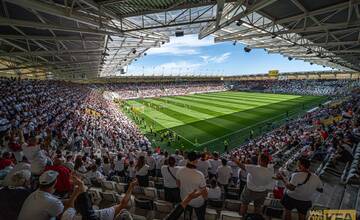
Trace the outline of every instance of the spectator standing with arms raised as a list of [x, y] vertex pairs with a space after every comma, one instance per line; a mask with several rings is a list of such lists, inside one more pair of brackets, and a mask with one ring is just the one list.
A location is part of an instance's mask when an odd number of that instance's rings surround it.
[[246, 164], [241, 163], [239, 160], [236, 161], [240, 168], [244, 170], [248, 173], [247, 178], [247, 183], [242, 192], [240, 199], [242, 203], [240, 213], [244, 217], [247, 213], [248, 204], [253, 200], [255, 208], [255, 213], [261, 214], [261, 208], [264, 202], [267, 195], [268, 189], [272, 189], [271, 185], [273, 182], [274, 169], [272, 167], [268, 167], [269, 161], [268, 156], [264, 154], [260, 154], [258, 158], [258, 165]]

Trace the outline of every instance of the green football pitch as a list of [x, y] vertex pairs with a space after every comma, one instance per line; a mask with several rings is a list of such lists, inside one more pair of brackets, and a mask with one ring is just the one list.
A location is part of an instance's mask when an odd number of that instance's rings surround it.
[[[122, 105], [123, 110], [136, 122], [144, 133], [156, 146], [160, 146], [171, 151], [175, 149], [189, 149], [202, 150], [206, 148], [206, 150], [224, 152], [224, 141], [229, 144], [229, 150], [240, 145], [249, 138], [253, 138], [278, 126], [285, 123], [288, 119], [299, 115], [325, 101], [326, 97], [258, 93], [226, 91], [222, 92], [210, 93], [143, 99], [125, 101]], [[167, 133], [169, 138], [164, 138]]]

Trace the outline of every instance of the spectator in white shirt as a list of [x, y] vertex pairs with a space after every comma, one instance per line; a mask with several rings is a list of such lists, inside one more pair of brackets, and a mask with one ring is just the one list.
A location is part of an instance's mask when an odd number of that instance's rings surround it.
[[298, 162], [298, 172], [293, 173], [291, 176], [290, 181], [280, 173], [277, 176], [277, 178], [283, 181], [287, 190], [286, 190], [283, 198], [281, 202], [285, 209], [284, 215], [284, 219], [291, 220], [291, 211], [296, 208], [298, 212], [298, 220], [305, 220], [308, 210], [312, 207], [312, 203], [313, 197], [317, 191], [322, 192], [323, 190], [322, 182], [318, 176], [310, 172], [309, 169], [311, 164], [309, 160], [304, 158], [300, 158]]
[[176, 165], [178, 165], [180, 161], [184, 159], [185, 158], [181, 155], [179, 150], [177, 149], [176, 149], [174, 154], [173, 157], [174, 157], [176, 161]]
[[208, 188], [208, 199], [211, 200], [219, 200], [221, 199], [221, 195], [222, 193], [221, 188], [217, 185], [217, 181], [214, 179], [213, 178], [210, 182], [210, 188]]
[[177, 164], [178, 166], [182, 167], [186, 166], [188, 160], [187, 159], [187, 152], [184, 152], [184, 156], [183, 157]]
[[232, 171], [231, 167], [227, 165], [227, 161], [226, 159], [222, 159], [222, 165], [218, 167], [217, 172], [217, 182], [223, 187], [225, 194], [225, 198], [226, 198], [228, 190], [228, 185], [232, 175]]
[[232, 170], [232, 176], [231, 180], [234, 185], [237, 185], [239, 180], [239, 175], [240, 169], [238, 165], [232, 160], [228, 161], [228, 166], [230, 166]]
[[19, 171], [26, 170], [30, 171], [31, 166], [30, 165], [27, 161], [26, 157], [23, 157], [23, 158], [22, 162], [17, 163], [13, 168], [7, 175], [4, 180], [3, 184], [6, 186], [9, 186], [11, 179], [14, 174]]
[[24, 156], [27, 158], [31, 165], [31, 170], [32, 174], [36, 175], [40, 175], [44, 170], [47, 163], [47, 157], [44, 152], [40, 147], [38, 143], [38, 138], [34, 136], [30, 137], [29, 144], [24, 143], [23, 141], [22, 147]]
[[75, 160], [74, 169], [74, 170], [76, 174], [81, 176], [85, 174], [87, 171], [86, 167], [85, 166], [81, 156], [77, 156]]
[[150, 151], [148, 151], [145, 160], [146, 158], [146, 163], [149, 167], [149, 175], [151, 176], [155, 176], [155, 170], [156, 162], [153, 156], [152, 157], [152, 152]]
[[[197, 154], [194, 152], [188, 152], [188, 162], [186, 166], [179, 169], [176, 175], [178, 187], [180, 188], [181, 199], [184, 199], [187, 195], [195, 190], [203, 189], [206, 187], [206, 183], [204, 175], [200, 171], [196, 170], [197, 158]], [[205, 198], [201, 196], [191, 201], [186, 209], [190, 212], [184, 213], [187, 214], [192, 215], [192, 210], [195, 209], [196, 215], [198, 220], [205, 220], [205, 215], [206, 207]]]
[[130, 181], [135, 178], [135, 173], [136, 173], [134, 161], [130, 161], [129, 163], [128, 172], [128, 176]]
[[[239, 186], [240, 190], [240, 196], [242, 192], [245, 186], [246, 186], [248, 173], [246, 170], [240, 168], [239, 171], [239, 178], [240, 182]], [[249, 158], [245, 160], [245, 164], [251, 164], [251, 162], [250, 158]]]
[[177, 203], [180, 202], [180, 191], [177, 185], [176, 180], [176, 176], [178, 169], [180, 168], [175, 166], [176, 161], [174, 157], [170, 156], [168, 160], [168, 165], [163, 165], [161, 169], [161, 173], [164, 179], [165, 200], [173, 203]]
[[116, 173], [116, 175], [121, 176], [121, 177], [125, 176], [124, 169], [125, 157], [121, 157], [123, 156], [119, 153], [117, 156], [117, 159], [114, 163], [114, 169]]
[[103, 159], [103, 171], [106, 176], [108, 176], [113, 172], [112, 170], [112, 166], [110, 160], [108, 156], [104, 156]]
[[248, 204], [253, 200], [255, 208], [255, 213], [261, 214], [261, 208], [264, 202], [267, 195], [268, 190], [274, 188], [270, 185], [273, 183], [273, 179], [274, 171], [273, 167], [268, 167], [269, 161], [268, 156], [264, 154], [260, 154], [258, 158], [258, 165], [244, 164], [237, 160], [239, 167], [247, 172], [248, 172], [247, 179], [247, 183], [242, 192], [240, 199], [242, 203], [241, 208], [241, 215], [245, 216], [247, 212]]
[[39, 181], [40, 186], [38, 190], [29, 195], [29, 196], [25, 201], [20, 211], [18, 219], [21, 220], [35, 219], [38, 220], [45, 220], [54, 219], [60, 215], [63, 211], [64, 207], [61, 201], [52, 194], [55, 192], [55, 186], [57, 179], [58, 173], [50, 170], [45, 172], [40, 176]]
[[162, 150], [159, 154], [158, 156], [157, 154], [156, 161], [156, 175], [157, 177], [161, 177], [161, 168], [163, 164], [162, 165], [163, 160], [165, 157], [163, 152]]
[[221, 160], [219, 158], [219, 154], [216, 152], [214, 152], [213, 155], [213, 159], [211, 159], [209, 160], [211, 167], [209, 171], [209, 179], [211, 179], [215, 177], [216, 177], [217, 168], [221, 165]]
[[140, 156], [137, 162], [135, 167], [136, 173], [136, 177], [139, 183], [139, 186], [146, 187], [150, 186], [149, 185], [149, 167], [146, 163], [145, 165], [145, 158], [144, 156]]
[[206, 158], [206, 153], [202, 153], [201, 156], [201, 157], [198, 161], [196, 166], [198, 170], [204, 174], [206, 180], [208, 177], [209, 170], [211, 167], [210, 163]]
[[102, 181], [105, 181], [106, 179], [106, 178], [98, 169], [97, 165], [93, 164], [91, 167], [91, 169], [86, 175], [86, 176], [91, 182], [93, 184], [96, 186], [101, 186]]

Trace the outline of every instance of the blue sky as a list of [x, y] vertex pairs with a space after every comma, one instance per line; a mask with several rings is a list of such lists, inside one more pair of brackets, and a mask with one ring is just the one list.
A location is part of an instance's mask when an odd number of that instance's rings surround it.
[[159, 75], [185, 75], [189, 74], [194, 75], [238, 75], [251, 74], [266, 73], [270, 70], [278, 70], [282, 72], [309, 71], [320, 70], [332, 70], [329, 68], [324, 68], [318, 65], [310, 65], [309, 63], [297, 60], [289, 61], [287, 58], [277, 54], [269, 54], [262, 49], [254, 49], [249, 53], [245, 53], [243, 49], [245, 45], [237, 44], [234, 46], [232, 42], [217, 43], [215, 44], [213, 38], [209, 37], [202, 40], [198, 40], [196, 35], [187, 35], [183, 37], [174, 37], [170, 38], [170, 42], [163, 45], [159, 48], [155, 48], [151, 49], [147, 52], [147, 56], [140, 58], [129, 66], [127, 75]]

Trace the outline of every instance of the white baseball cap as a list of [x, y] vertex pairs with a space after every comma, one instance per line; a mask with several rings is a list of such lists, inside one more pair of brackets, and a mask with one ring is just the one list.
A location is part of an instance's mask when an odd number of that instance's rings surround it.
[[25, 183], [30, 180], [31, 176], [31, 172], [28, 170], [22, 170], [15, 172], [11, 177], [8, 184], [10, 186], [16, 187], [19, 186], [23, 186], [24, 184]]
[[39, 181], [39, 183], [42, 185], [47, 185], [54, 182], [56, 180], [59, 173], [55, 171], [51, 170], [49, 170], [45, 172], [40, 176]]

